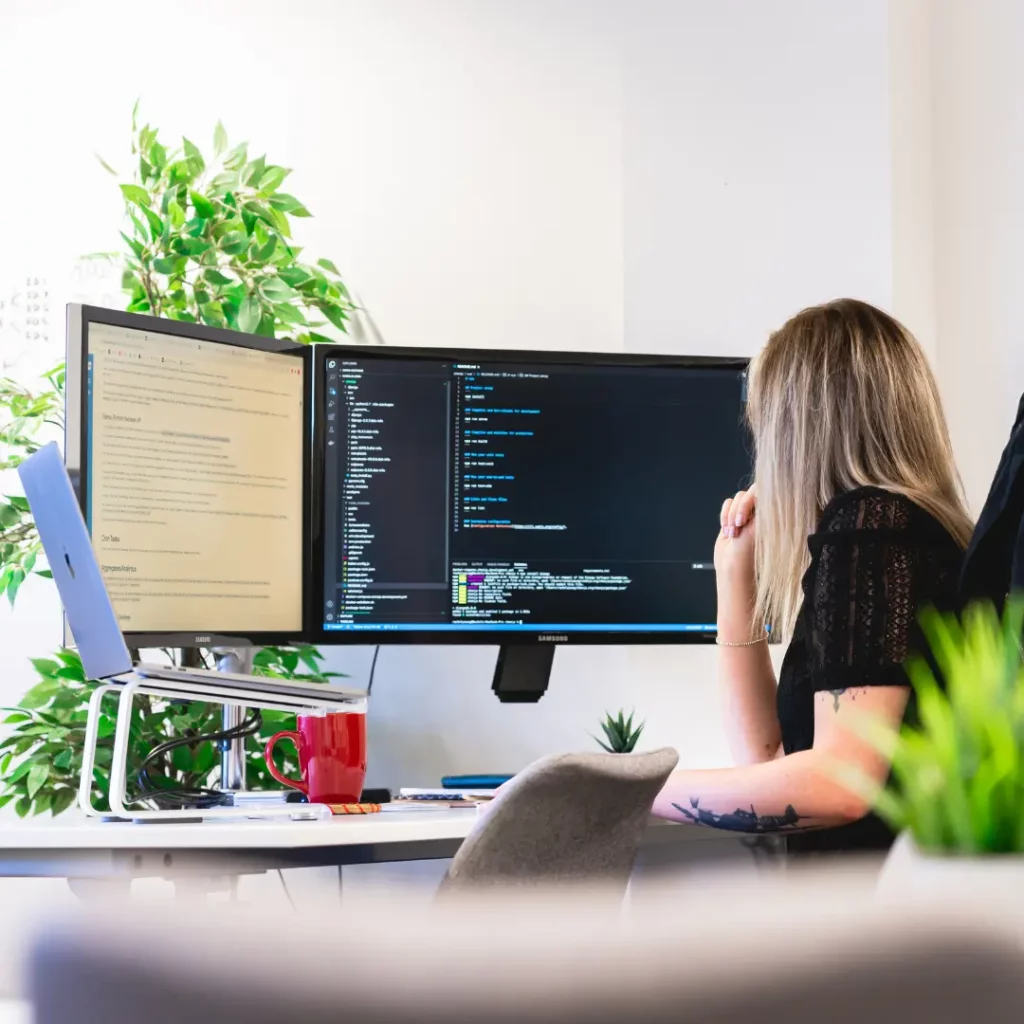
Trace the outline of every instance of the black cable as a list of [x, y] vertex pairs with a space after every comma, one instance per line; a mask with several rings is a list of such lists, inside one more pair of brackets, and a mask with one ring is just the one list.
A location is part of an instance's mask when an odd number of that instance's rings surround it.
[[278, 874], [288, 901], [293, 911], [297, 909], [294, 899], [290, 891], [283, 873], [283, 870], [278, 869]]
[[262, 725], [262, 712], [257, 710], [239, 725], [219, 732], [200, 734], [191, 733], [160, 743], [149, 752], [139, 768], [136, 778], [141, 792], [127, 802], [136, 803], [149, 800], [161, 809], [195, 808], [200, 809], [230, 805], [233, 798], [231, 794], [203, 787], [161, 789], [155, 786], [149, 772], [150, 765], [175, 749], [184, 746], [192, 746], [205, 742], [217, 743], [243, 739], [258, 732]]
[[368, 683], [366, 691], [366, 696], [370, 696], [373, 686], [378, 656], [380, 652], [380, 645], [377, 645], [374, 650], [369, 675]]

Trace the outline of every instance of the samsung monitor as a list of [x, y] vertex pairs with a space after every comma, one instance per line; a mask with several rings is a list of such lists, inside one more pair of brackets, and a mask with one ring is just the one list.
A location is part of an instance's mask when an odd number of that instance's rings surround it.
[[296, 642], [308, 635], [311, 353], [307, 346], [200, 325], [80, 305], [68, 306], [65, 457], [119, 622], [130, 646], [212, 647]]
[[315, 624], [322, 642], [500, 644], [499, 674], [543, 671], [553, 645], [579, 643], [708, 643], [716, 637], [716, 595], [713, 554], [722, 500], [750, 481], [751, 455], [744, 424], [747, 360], [601, 354], [327, 347], [315, 351], [314, 476], [319, 485], [314, 512]]

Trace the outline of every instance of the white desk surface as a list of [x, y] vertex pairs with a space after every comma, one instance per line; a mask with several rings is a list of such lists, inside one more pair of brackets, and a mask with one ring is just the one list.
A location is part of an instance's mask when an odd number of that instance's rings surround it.
[[[75, 850], [87, 851], [159, 850], [228, 851], [309, 849], [321, 847], [356, 846], [389, 846], [397, 844], [464, 840], [478, 818], [474, 809], [453, 808], [441, 810], [388, 812], [366, 815], [339, 816], [327, 821], [211, 821], [200, 823], [119, 823], [85, 819], [72, 814], [61, 818], [15, 822], [0, 828], [0, 852]], [[723, 838], [722, 832], [698, 826], [679, 825], [653, 820], [645, 842], [674, 841]]]

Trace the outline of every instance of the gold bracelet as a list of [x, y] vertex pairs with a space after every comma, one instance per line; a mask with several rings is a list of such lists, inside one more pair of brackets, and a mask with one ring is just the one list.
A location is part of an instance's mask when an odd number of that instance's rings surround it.
[[769, 634], [767, 628], [763, 635], [754, 640], [742, 642], [725, 642], [716, 636], [716, 644], [720, 646], [731, 647], [743, 647], [752, 646], [768, 640]]

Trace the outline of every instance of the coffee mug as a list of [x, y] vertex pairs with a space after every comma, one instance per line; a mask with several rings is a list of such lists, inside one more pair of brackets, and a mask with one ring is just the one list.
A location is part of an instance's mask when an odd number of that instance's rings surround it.
[[[335, 713], [321, 716], [297, 715], [297, 730], [277, 732], [266, 744], [264, 755], [268, 770], [276, 780], [305, 794], [311, 803], [342, 804], [359, 802], [366, 774], [366, 736], [365, 713]], [[275, 744], [284, 739], [291, 740], [297, 747], [302, 780], [291, 779], [281, 773], [274, 764], [272, 755]]]

